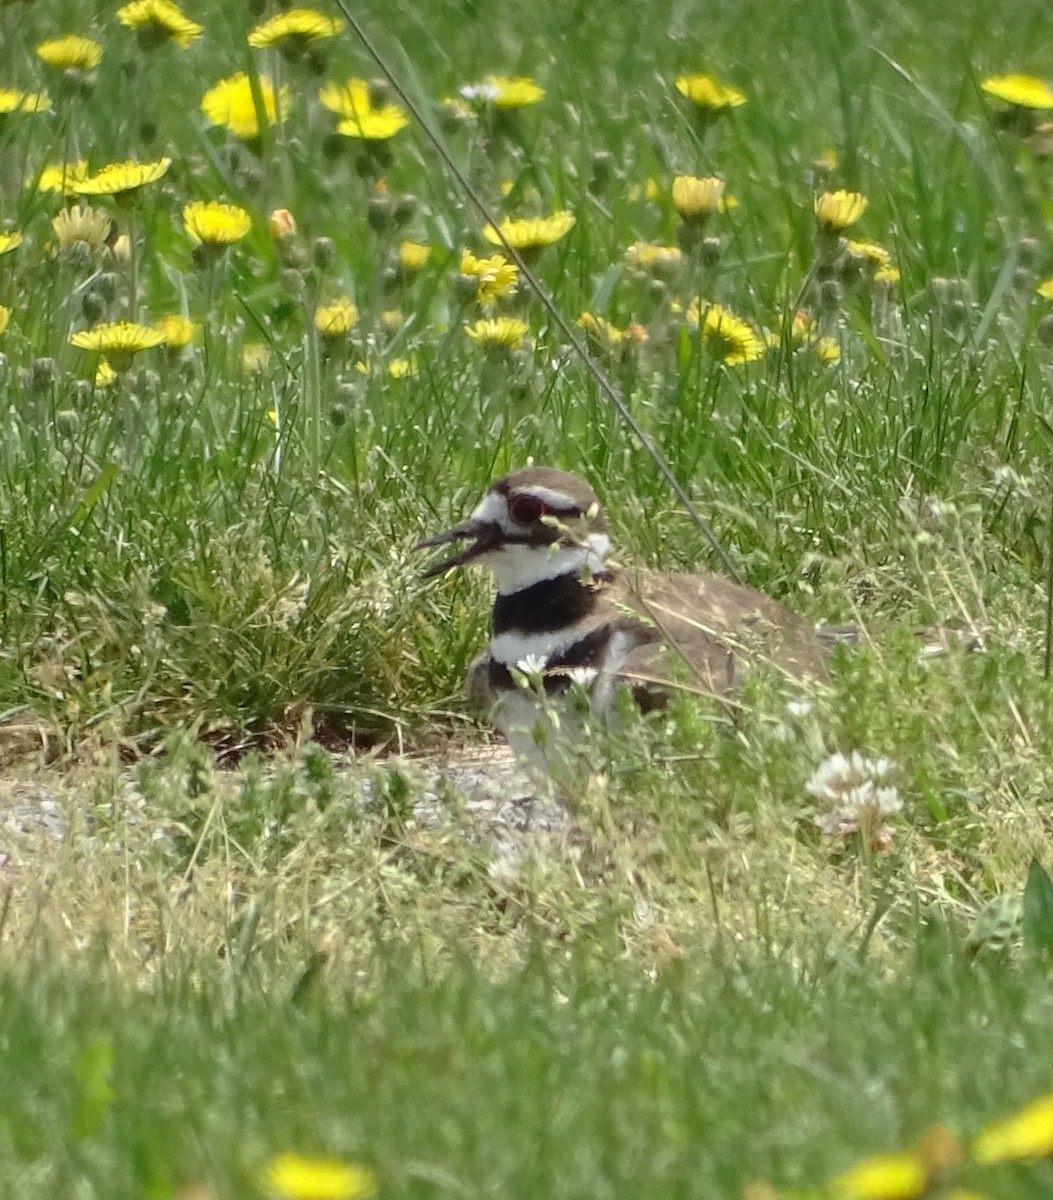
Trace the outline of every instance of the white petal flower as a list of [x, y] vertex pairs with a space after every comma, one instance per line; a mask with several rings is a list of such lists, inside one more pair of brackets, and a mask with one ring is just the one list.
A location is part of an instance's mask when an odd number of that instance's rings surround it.
[[849, 836], [861, 831], [874, 848], [887, 849], [891, 843], [891, 829], [884, 823], [887, 816], [903, 808], [897, 787], [889, 779], [896, 767], [888, 758], [868, 759], [856, 750], [849, 755], [837, 752], [820, 765], [805, 785], [805, 790], [817, 798], [831, 802], [834, 807], [815, 821], [824, 833], [831, 836]]
[[513, 674], [520, 686], [532, 688], [540, 685], [543, 681], [543, 677], [548, 664], [548, 659], [544, 655], [530, 654], [517, 661]]

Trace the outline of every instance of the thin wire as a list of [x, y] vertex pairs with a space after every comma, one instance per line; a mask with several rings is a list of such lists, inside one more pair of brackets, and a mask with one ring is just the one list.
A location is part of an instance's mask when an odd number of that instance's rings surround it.
[[743, 583], [743, 579], [708, 523], [696, 509], [688, 494], [655, 444], [634, 416], [624, 400], [557, 306], [552, 297], [502, 232], [499, 223], [475, 188], [456, 163], [440, 137], [425, 118], [424, 113], [407, 91], [357, 18], [352, 13], [345, 0], [334, 1], [360, 42], [401, 102], [423, 131], [448, 171], [485, 221], [496, 231], [502, 245], [550, 317], [593, 378], [601, 392], [655, 463], [685, 510], [701, 532], [720, 561], [727, 575], [737, 583]]

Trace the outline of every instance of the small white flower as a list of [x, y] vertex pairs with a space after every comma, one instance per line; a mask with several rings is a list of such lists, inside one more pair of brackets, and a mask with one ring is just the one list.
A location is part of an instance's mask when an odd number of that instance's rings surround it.
[[591, 667], [578, 666], [565, 669], [565, 674], [572, 686], [576, 686], [587, 690], [595, 680], [598, 674], [597, 668]]
[[529, 654], [518, 660], [513, 671], [513, 675], [519, 685], [528, 688], [534, 688], [540, 686], [543, 682], [544, 674], [548, 665], [548, 660], [544, 655]]
[[482, 83], [471, 85], [464, 85], [459, 89], [459, 93], [462, 98], [470, 102], [480, 102], [491, 103], [497, 100], [501, 93], [499, 88], [493, 84]]
[[813, 705], [810, 701], [804, 700], [792, 700], [787, 703], [787, 713], [791, 716], [797, 718], [802, 718], [810, 714], [813, 710]]
[[857, 750], [848, 755], [837, 752], [820, 765], [805, 785], [805, 790], [816, 798], [832, 802], [834, 808], [815, 820], [822, 832], [830, 836], [848, 836], [861, 831], [874, 848], [887, 849], [891, 843], [891, 830], [885, 823], [885, 817], [902, 809], [902, 803], [897, 788], [889, 778], [895, 771], [895, 765], [887, 758], [870, 759], [865, 757]]

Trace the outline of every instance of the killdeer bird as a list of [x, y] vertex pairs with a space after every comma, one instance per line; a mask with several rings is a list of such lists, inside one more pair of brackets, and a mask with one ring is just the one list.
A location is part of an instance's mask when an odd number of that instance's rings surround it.
[[[543, 466], [514, 471], [495, 481], [467, 521], [418, 544], [417, 550], [462, 541], [467, 545], [425, 571], [425, 579], [474, 561], [489, 567], [497, 583], [489, 647], [470, 665], [468, 693], [507, 737], [516, 754], [550, 771], [544, 740], [552, 734], [541, 715], [576, 684], [587, 689], [590, 707], [601, 713], [609, 707], [616, 683], [627, 683], [641, 709], [664, 705], [676, 680], [718, 695], [736, 688], [752, 666], [764, 661], [794, 680], [824, 676], [824, 648], [819, 636], [802, 618], [763, 593], [714, 575], [612, 568], [606, 561], [610, 545], [603, 509], [591, 487], [575, 475]], [[543, 692], [523, 686], [524, 672], [538, 681]]]

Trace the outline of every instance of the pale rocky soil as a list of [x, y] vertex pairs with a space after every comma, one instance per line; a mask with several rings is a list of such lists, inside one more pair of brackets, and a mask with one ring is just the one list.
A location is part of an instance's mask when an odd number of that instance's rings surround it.
[[[532, 795], [530, 784], [505, 745], [495, 745], [469, 749], [461, 748], [426, 757], [392, 757], [366, 770], [350, 757], [334, 756], [337, 789], [358, 793], [363, 807], [370, 806], [376, 770], [398, 770], [413, 783], [411, 830], [440, 830], [455, 823], [470, 830], [473, 842], [490, 847], [494, 873], [514, 873], [518, 862], [526, 854], [546, 852], [564, 841], [572, 826], [571, 816], [561, 804]], [[0, 774], [0, 880], [18, 864], [27, 865], [34, 858], [34, 846], [62, 843], [70, 834], [71, 817], [90, 838], [93, 818], [84, 773], [65, 774], [53, 769], [14, 769], [7, 775]], [[146, 808], [130, 770], [122, 789], [126, 816], [134, 822], [136, 813]], [[458, 813], [448, 800], [451, 790], [459, 797]], [[238, 771], [225, 772], [232, 786], [237, 787]], [[159, 814], [151, 813], [149, 819], [156, 822]], [[156, 836], [165, 836], [161, 825]]]

